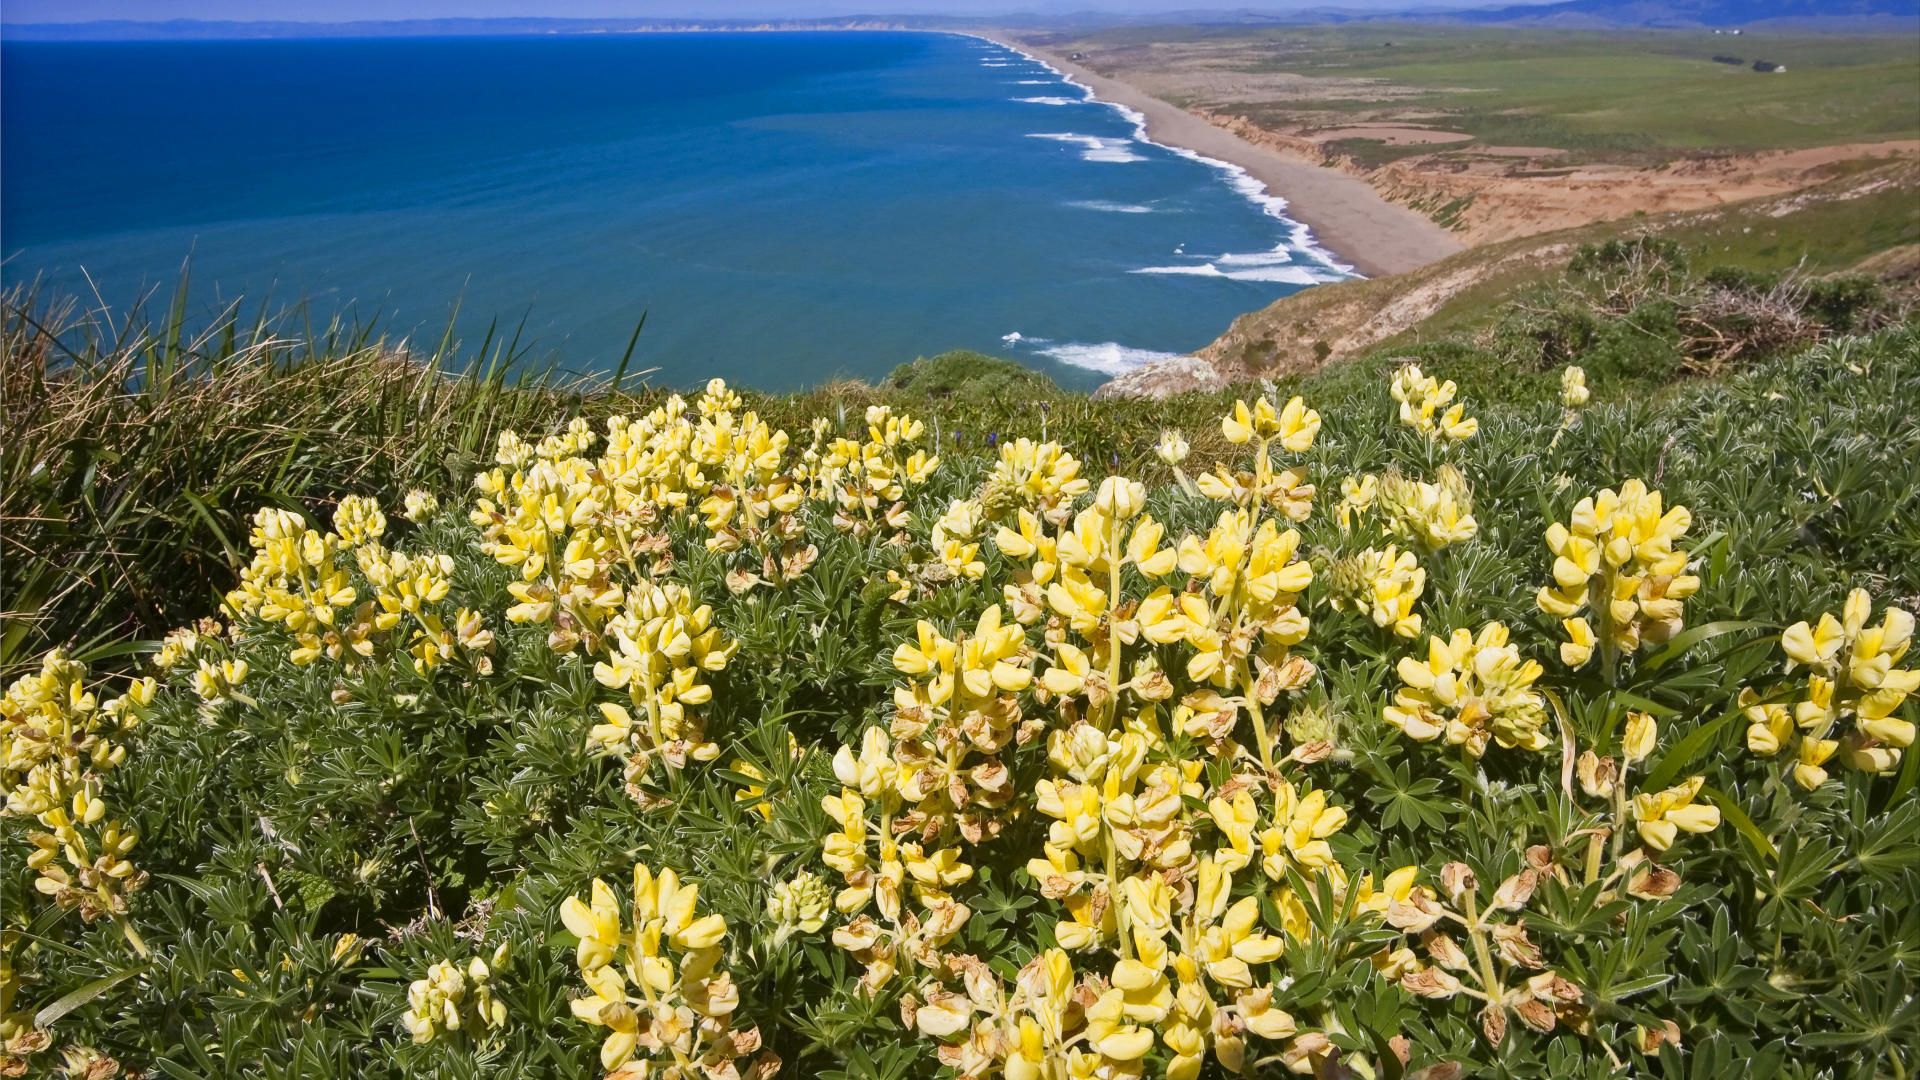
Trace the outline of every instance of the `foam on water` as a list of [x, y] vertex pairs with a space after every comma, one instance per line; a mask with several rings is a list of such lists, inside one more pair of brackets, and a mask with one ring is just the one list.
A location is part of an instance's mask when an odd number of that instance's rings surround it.
[[[1288, 250], [1234, 253], [1211, 256], [1188, 256], [1200, 260], [1196, 263], [1140, 267], [1129, 272], [1139, 274], [1159, 274], [1213, 277], [1242, 282], [1260, 282], [1308, 285], [1343, 280], [1347, 275], [1318, 263], [1297, 264]], [[1175, 254], [1184, 255], [1184, 250], [1176, 250]]]
[[1114, 342], [1087, 343], [1081, 342], [1065, 342], [1036, 349], [1038, 354], [1068, 365], [1111, 375], [1117, 375], [1156, 361], [1175, 359], [1186, 354], [1134, 348]]
[[1263, 282], [1307, 285], [1339, 280], [1313, 268], [1296, 266], [1273, 266], [1231, 270], [1223, 269], [1214, 262], [1195, 265], [1178, 265], [1143, 267], [1129, 271], [1136, 274], [1159, 274], [1210, 277], [1243, 282]]
[[[1272, 254], [1300, 253], [1330, 272], [1328, 276], [1312, 279], [1316, 281], [1328, 281], [1360, 276], [1354, 268], [1317, 243], [1309, 227], [1287, 215], [1288, 200], [1268, 191], [1264, 184], [1239, 165], [1208, 157], [1186, 148], [1158, 143], [1149, 137], [1145, 115], [1125, 104], [1101, 100], [1090, 87], [1041, 59], [1015, 47], [992, 42], [1049, 71], [1062, 82], [1079, 90], [1086, 102], [1104, 104], [1120, 113], [1134, 128], [1134, 140], [1145, 144], [1158, 146], [1180, 156], [1221, 171], [1232, 189], [1287, 226], [1289, 231], [1288, 240], [1274, 250]], [[1239, 280], [1292, 281], [1291, 277], [1258, 278], [1242, 276]], [[1231, 273], [1223, 272], [1218, 276], [1231, 277]], [[1206, 273], [1197, 269], [1189, 272]]]
[[1086, 104], [1085, 100], [1053, 96], [1016, 97], [1019, 102], [1056, 106], [1068, 106]]
[[1156, 208], [1149, 205], [1103, 200], [1076, 200], [1064, 204], [1076, 208], [1111, 213], [1136, 214], [1147, 214], [1156, 212]]
[[1031, 133], [1029, 137], [1069, 143], [1082, 147], [1082, 159], [1091, 162], [1126, 163], [1146, 160], [1130, 148], [1130, 140], [1073, 133]]

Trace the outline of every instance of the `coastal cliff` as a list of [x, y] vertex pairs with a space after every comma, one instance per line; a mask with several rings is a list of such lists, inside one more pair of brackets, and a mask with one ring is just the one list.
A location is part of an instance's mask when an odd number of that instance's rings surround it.
[[1190, 355], [1149, 364], [1115, 377], [1095, 392], [1098, 397], [1161, 397], [1257, 380], [1302, 374], [1377, 351], [1453, 340], [1473, 348], [1492, 346], [1506, 326], [1552, 304], [1552, 291], [1582, 247], [1663, 239], [1692, 254], [1695, 271], [1784, 273], [1808, 281], [1824, 275], [1850, 274], [1886, 289], [1897, 307], [1920, 298], [1913, 268], [1920, 243], [1920, 216], [1911, 209], [1920, 198], [1920, 163], [1893, 162], [1804, 191], [1711, 209], [1640, 218], [1488, 243], [1400, 276], [1316, 286], [1239, 317], [1215, 340]]

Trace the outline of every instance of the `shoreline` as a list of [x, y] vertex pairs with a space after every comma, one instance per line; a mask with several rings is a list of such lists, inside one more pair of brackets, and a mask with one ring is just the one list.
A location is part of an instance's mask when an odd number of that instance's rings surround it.
[[1263, 187], [1266, 195], [1282, 202], [1286, 217], [1307, 228], [1312, 246], [1371, 278], [1409, 272], [1467, 248], [1459, 239], [1418, 212], [1388, 201], [1363, 179], [1250, 142], [1235, 133], [1124, 82], [1098, 74], [1051, 51], [1001, 31], [956, 32], [1027, 54], [1087, 88], [1097, 101], [1137, 113], [1149, 141], [1239, 168]]

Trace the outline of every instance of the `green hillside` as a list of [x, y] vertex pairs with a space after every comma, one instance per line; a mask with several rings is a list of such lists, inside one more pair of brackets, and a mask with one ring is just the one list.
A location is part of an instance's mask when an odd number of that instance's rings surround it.
[[[1282, 73], [1308, 77], [1306, 92], [1240, 100], [1238, 92], [1207, 103], [1209, 107], [1284, 127], [1303, 122], [1322, 127], [1400, 119], [1475, 136], [1459, 148], [1494, 145], [1549, 148], [1605, 160], [1664, 161], [1677, 155], [1796, 148], [1920, 137], [1920, 58], [1910, 38], [1895, 34], [1873, 37], [1756, 31], [1733, 37], [1700, 30], [1629, 32], [1365, 24], [1274, 28], [1172, 26], [1119, 29], [1055, 43], [1055, 47], [1086, 50], [1096, 66], [1148, 70], [1227, 70], [1253, 77]], [[1374, 164], [1396, 155], [1434, 152], [1434, 146], [1377, 144], [1352, 146]], [[1785, 73], [1759, 73], [1750, 66], [1759, 59], [1785, 66]], [[1740, 59], [1740, 64], [1714, 62], [1716, 56]]]
[[[1920, 166], [1895, 163], [1852, 169], [1807, 191], [1704, 211], [1644, 216], [1485, 245], [1400, 276], [1307, 289], [1242, 317], [1202, 354], [1231, 380], [1315, 370], [1330, 360], [1411, 355], [1449, 358], [1510, 394], [1550, 394], [1557, 367], [1580, 355], [1598, 377], [1656, 384], [1715, 365], [1712, 354], [1747, 333], [1817, 334], [1901, 317], [1920, 296]], [[1667, 254], [1635, 266], [1577, 263], [1581, 252], [1624, 246], [1641, 255], [1656, 249]], [[1705, 338], [1724, 334], [1736, 339], [1707, 346]]]

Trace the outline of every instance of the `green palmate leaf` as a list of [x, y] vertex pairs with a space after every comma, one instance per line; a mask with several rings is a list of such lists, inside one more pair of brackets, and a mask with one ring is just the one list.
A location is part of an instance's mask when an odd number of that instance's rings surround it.
[[1672, 981], [1673, 976], [1666, 974], [1644, 976], [1614, 984], [1608, 988], [1606, 996], [1611, 1001], [1621, 1001], [1633, 996], [1651, 991]]
[[1647, 772], [1645, 782], [1647, 787], [1656, 789], [1667, 787], [1688, 770], [1708, 751], [1723, 729], [1743, 714], [1743, 707], [1735, 703], [1714, 719], [1695, 727], [1669, 748]]

